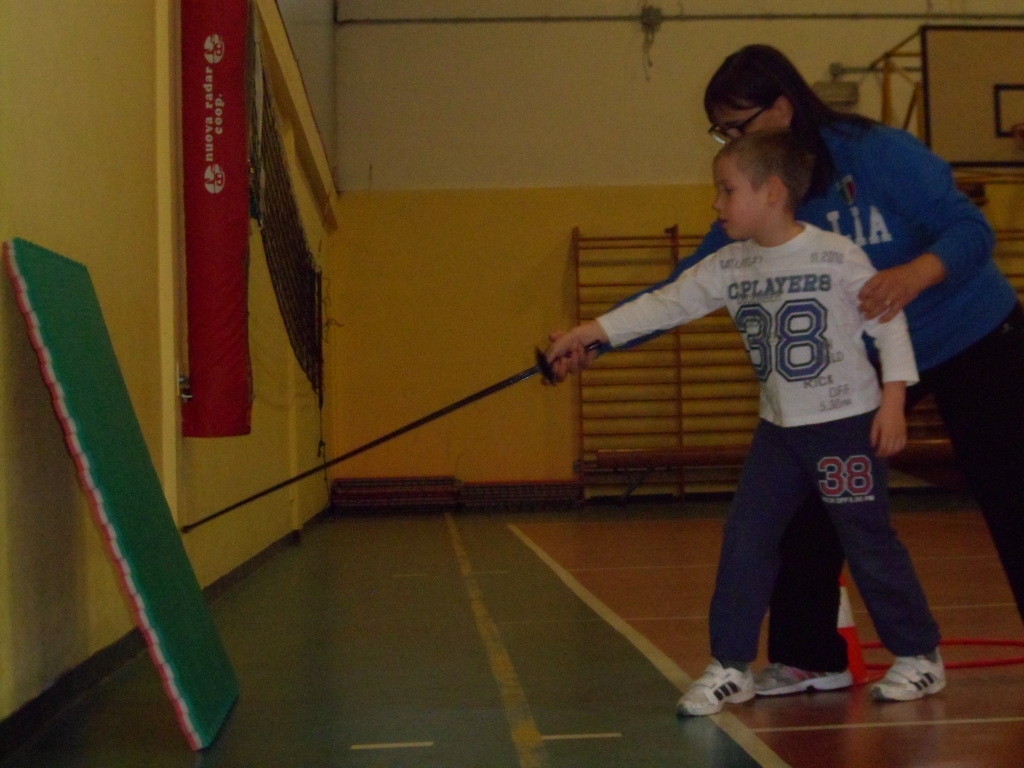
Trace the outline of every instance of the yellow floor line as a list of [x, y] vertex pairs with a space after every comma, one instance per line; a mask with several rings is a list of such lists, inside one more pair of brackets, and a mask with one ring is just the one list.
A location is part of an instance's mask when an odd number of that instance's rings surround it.
[[404, 742], [351, 745], [350, 750], [353, 751], [386, 750], [421, 748], [429, 748], [434, 746], [434, 742]]
[[545, 735], [541, 737], [546, 741], [584, 740], [597, 739], [611, 739], [622, 738], [622, 733], [600, 733], [578, 734], [561, 734]]
[[497, 626], [490, 616], [485, 603], [482, 592], [473, 574], [472, 566], [453, 517], [450, 513], [445, 513], [445, 521], [467, 593], [476, 624], [490, 662], [493, 675], [498, 683], [513, 742], [518, 753], [521, 768], [544, 768], [548, 761], [542, 738], [531, 713], [527, 700]]
[[[680, 691], [686, 691], [692, 680], [676, 663], [593, 594], [572, 575], [529, 538], [516, 525], [508, 525], [509, 529], [549, 567], [566, 585], [575, 594], [611, 626], [628, 640]], [[736, 743], [764, 768], [791, 768], [737, 718], [726, 711], [710, 717], [718, 727], [731, 737]]]

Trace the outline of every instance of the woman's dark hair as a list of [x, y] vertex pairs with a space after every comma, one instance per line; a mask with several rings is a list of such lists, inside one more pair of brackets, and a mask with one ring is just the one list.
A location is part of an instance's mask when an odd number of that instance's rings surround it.
[[722, 107], [733, 109], [768, 108], [781, 96], [786, 96], [794, 108], [790, 129], [798, 140], [816, 156], [817, 160], [809, 194], [815, 197], [825, 191], [834, 173], [834, 164], [821, 135], [822, 127], [840, 125], [853, 129], [870, 127], [875, 122], [860, 115], [838, 112], [823, 102], [784, 54], [769, 45], [756, 44], [746, 46], [727, 57], [709, 81], [704, 95], [704, 108], [710, 122], [715, 123], [715, 112]]

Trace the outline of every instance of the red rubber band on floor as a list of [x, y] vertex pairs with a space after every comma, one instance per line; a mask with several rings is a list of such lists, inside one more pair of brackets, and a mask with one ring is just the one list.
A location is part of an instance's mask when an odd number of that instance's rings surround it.
[[[1015, 648], [1024, 648], [1024, 640], [969, 638], [959, 638], [957, 639], [944, 639], [940, 642], [940, 646], [993, 646]], [[974, 668], [1024, 664], [1024, 656], [952, 662], [944, 662], [945, 669]], [[883, 647], [881, 643], [876, 641], [861, 644], [862, 649], [877, 649]], [[889, 664], [867, 663], [866, 667], [873, 670], [888, 669]]]

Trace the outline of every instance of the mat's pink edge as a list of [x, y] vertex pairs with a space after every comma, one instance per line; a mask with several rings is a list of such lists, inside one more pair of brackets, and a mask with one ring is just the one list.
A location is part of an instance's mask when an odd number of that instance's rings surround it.
[[167, 663], [157, 636], [150, 622], [145, 605], [135, 585], [130, 566], [121, 551], [116, 532], [107, 517], [104, 500], [95, 483], [89, 461], [78, 440], [77, 427], [66, 406], [63, 390], [53, 371], [52, 360], [40, 334], [37, 318], [29, 298], [26, 285], [16, 263], [13, 244], [5, 242], [3, 248], [8, 273], [13, 283], [19, 307], [27, 323], [31, 343], [35, 351], [70, 453], [75, 464], [80, 481], [102, 530], [135, 614], [137, 623], [144, 637], [167, 694], [173, 705], [181, 727], [192, 749], [197, 751], [203, 747], [202, 741], [195, 727], [187, 703], [181, 695], [173, 671]]

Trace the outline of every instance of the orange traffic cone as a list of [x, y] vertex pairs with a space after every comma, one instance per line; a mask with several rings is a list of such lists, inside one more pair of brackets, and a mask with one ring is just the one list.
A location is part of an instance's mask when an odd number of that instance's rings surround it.
[[840, 602], [837, 623], [838, 631], [846, 641], [848, 652], [848, 665], [854, 684], [864, 684], [868, 678], [868, 672], [861, 645], [853, 618], [844, 576], [840, 576]]

